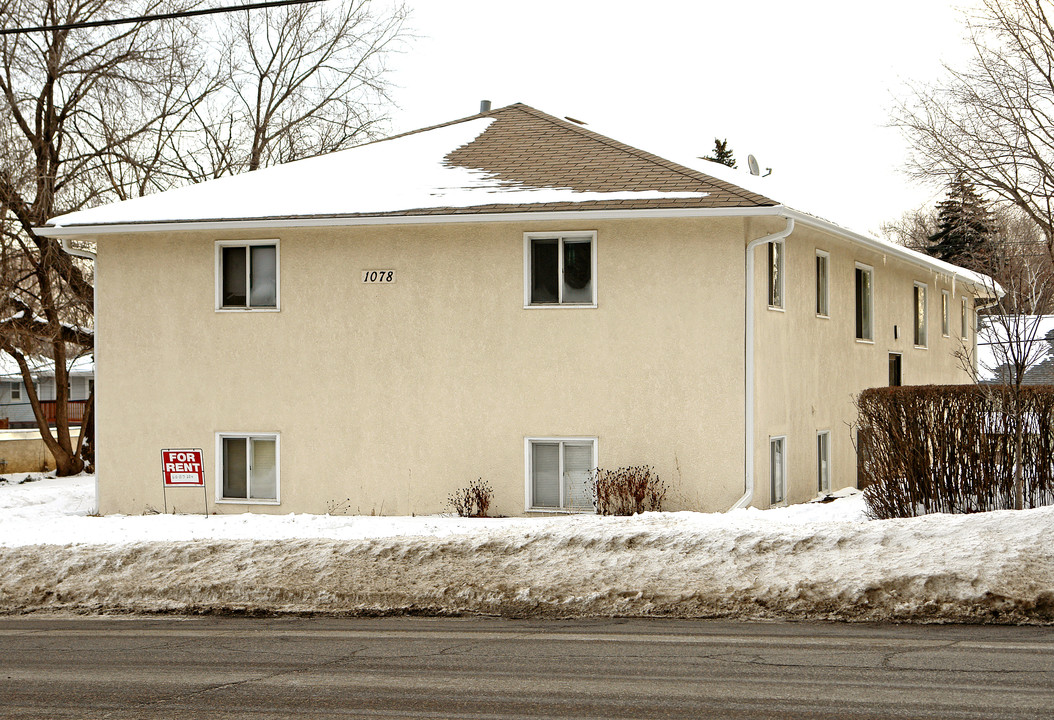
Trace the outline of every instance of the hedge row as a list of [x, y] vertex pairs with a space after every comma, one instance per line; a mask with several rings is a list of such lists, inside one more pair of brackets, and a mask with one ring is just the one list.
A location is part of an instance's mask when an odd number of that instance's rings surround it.
[[1023, 387], [1018, 394], [1004, 386], [909, 386], [868, 389], [857, 398], [859, 482], [864, 491], [869, 515], [876, 518], [908, 517], [937, 512], [970, 513], [1015, 507], [1015, 440], [1019, 423], [1022, 431], [1023, 507], [1054, 504], [1054, 386]]

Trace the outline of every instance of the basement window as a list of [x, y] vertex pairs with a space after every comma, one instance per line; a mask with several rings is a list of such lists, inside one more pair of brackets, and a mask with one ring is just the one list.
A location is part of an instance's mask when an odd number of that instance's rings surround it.
[[527, 510], [547, 511], [594, 511], [590, 484], [597, 461], [595, 438], [529, 438], [525, 441]]
[[216, 310], [250, 310], [277, 311], [279, 307], [279, 240], [262, 240], [258, 241], [221, 241], [216, 243]]
[[229, 433], [217, 435], [219, 502], [242, 502], [268, 504], [277, 504], [279, 500], [279, 437], [276, 433], [242, 434]]

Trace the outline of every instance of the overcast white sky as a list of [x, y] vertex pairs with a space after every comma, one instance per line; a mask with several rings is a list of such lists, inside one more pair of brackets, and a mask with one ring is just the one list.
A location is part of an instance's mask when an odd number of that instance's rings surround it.
[[838, 221], [857, 231], [876, 233], [882, 223], [943, 196], [940, 188], [915, 185], [901, 172], [908, 150], [898, 130], [886, 127], [895, 96], [903, 95], [905, 82], [939, 78], [942, 60], [959, 65], [967, 56], [960, 8], [971, 0], [886, 0], [876, 3], [817, 0], [760, 0], [721, 2], [678, 0], [501, 0], [410, 0], [412, 26], [419, 37], [406, 53], [391, 60], [395, 90], [394, 132], [409, 130], [474, 114], [484, 98], [497, 107], [521, 101], [553, 115], [580, 118], [592, 129], [658, 154], [708, 155], [715, 137], [727, 138], [744, 172], [748, 152], [756, 156], [762, 168], [773, 167], [772, 180], [795, 187], [796, 208]]

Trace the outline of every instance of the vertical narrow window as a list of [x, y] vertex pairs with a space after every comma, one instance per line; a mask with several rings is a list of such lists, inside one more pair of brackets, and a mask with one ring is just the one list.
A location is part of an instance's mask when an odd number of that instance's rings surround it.
[[770, 473], [771, 495], [771, 504], [776, 504], [784, 501], [786, 496], [786, 466], [785, 437], [770, 438]]
[[872, 305], [873, 299], [872, 276], [872, 269], [865, 266], [858, 265], [855, 270], [855, 292], [856, 338], [862, 340], [873, 340], [873, 314]]
[[950, 334], [950, 311], [951, 297], [949, 291], [945, 290], [942, 290], [942, 335], [947, 338]]
[[278, 497], [279, 476], [277, 435], [234, 435], [219, 437], [220, 460], [221, 500], [276, 501]]
[[21, 383], [17, 382], [11, 382], [10, 385], [10, 396], [11, 400], [21, 400]]
[[218, 244], [217, 309], [255, 309], [272, 310], [278, 308], [279, 290], [279, 257], [277, 241], [257, 241], [242, 243], [224, 241]]
[[969, 330], [969, 318], [967, 300], [964, 296], [961, 300], [961, 323], [960, 334], [963, 339], [968, 338]]
[[830, 491], [831, 487], [830, 478], [831, 478], [830, 465], [830, 431], [819, 431], [817, 434], [817, 486], [818, 492], [825, 493]]
[[915, 282], [913, 286], [913, 290], [914, 318], [913, 322], [914, 328], [914, 345], [917, 347], [925, 347], [927, 344], [927, 285]]
[[829, 255], [822, 251], [817, 251], [816, 256], [816, 315], [824, 317], [829, 317], [829, 284], [828, 273]]
[[768, 306], [775, 308], [784, 308], [784, 244], [781, 240], [768, 243]]
[[530, 306], [595, 305], [596, 300], [595, 289], [595, 234], [559, 235], [525, 236], [526, 243], [525, 304]]
[[546, 438], [527, 440], [528, 508], [543, 510], [593, 510], [593, 502], [590, 484], [595, 466], [595, 455], [596, 445], [594, 439], [571, 439]]

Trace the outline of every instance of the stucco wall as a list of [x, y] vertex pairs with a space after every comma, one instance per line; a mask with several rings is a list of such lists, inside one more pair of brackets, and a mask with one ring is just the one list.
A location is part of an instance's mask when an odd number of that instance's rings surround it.
[[[952, 291], [952, 277], [939, 275], [886, 253], [878, 252], [799, 223], [785, 242], [785, 310], [769, 310], [767, 300], [767, 255], [765, 245], [756, 249], [756, 284], [757, 332], [755, 337], [757, 404], [754, 451], [756, 474], [754, 505], [765, 508], [770, 502], [769, 439], [774, 436], [787, 436], [787, 503], [801, 502], [817, 495], [817, 431], [831, 431], [831, 489], [857, 485], [853, 398], [864, 388], [889, 385], [889, 353], [902, 353], [902, 384], [965, 383], [971, 379], [954, 353], [963, 347], [974, 348], [975, 338], [972, 327], [964, 340], [960, 335], [960, 302], [968, 288], [957, 282], [950, 310], [950, 334], [941, 336], [941, 290]], [[873, 267], [874, 319], [872, 342], [856, 340], [855, 271], [857, 263]], [[913, 286], [916, 281], [927, 284], [928, 326], [927, 348], [913, 346]], [[816, 250], [829, 252], [829, 318], [816, 316]], [[752, 228], [755, 237], [781, 228], [783, 224], [770, 221]]]
[[[162, 506], [160, 450], [175, 447], [203, 447], [210, 505], [215, 502], [216, 432], [279, 432], [281, 439], [281, 505], [220, 504], [220, 512], [432, 513], [445, 510], [448, 494], [481, 476], [495, 488], [494, 514], [524, 513], [524, 438], [536, 436], [596, 436], [601, 467], [652, 463], [670, 488], [668, 508], [726, 509], [742, 491], [743, 219], [419, 225], [243, 233], [148, 234], [104, 238], [98, 243], [97, 296], [98, 469], [101, 511], [135, 513]], [[596, 230], [598, 308], [524, 309], [524, 231]], [[281, 312], [217, 313], [214, 309], [216, 240], [280, 238]], [[169, 507], [196, 509], [201, 491], [169, 490]], [[362, 269], [395, 269], [394, 285], [363, 285]]]

